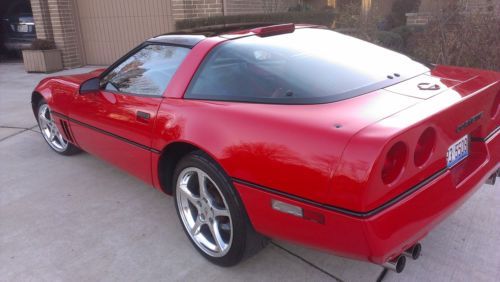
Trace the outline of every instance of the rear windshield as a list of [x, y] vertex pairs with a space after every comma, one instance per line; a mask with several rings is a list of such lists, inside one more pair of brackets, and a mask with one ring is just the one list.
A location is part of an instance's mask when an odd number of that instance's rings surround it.
[[367, 42], [324, 29], [306, 28], [296, 30], [292, 33], [266, 37], [251, 36], [225, 42], [212, 50], [200, 67], [192, 81], [185, 96], [186, 98], [197, 99], [252, 102], [282, 104], [303, 104], [326, 103], [349, 98], [383, 88], [429, 71], [426, 66], [400, 54]]

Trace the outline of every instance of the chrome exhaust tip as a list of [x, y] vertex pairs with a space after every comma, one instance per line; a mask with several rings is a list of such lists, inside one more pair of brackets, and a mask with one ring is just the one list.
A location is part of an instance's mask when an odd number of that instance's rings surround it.
[[403, 252], [403, 254], [404, 256], [412, 258], [413, 260], [417, 260], [420, 256], [422, 247], [420, 243], [417, 243]]
[[388, 269], [397, 273], [401, 273], [404, 269], [406, 264], [406, 257], [402, 255], [401, 255], [396, 258], [383, 264], [382, 266], [387, 269]]

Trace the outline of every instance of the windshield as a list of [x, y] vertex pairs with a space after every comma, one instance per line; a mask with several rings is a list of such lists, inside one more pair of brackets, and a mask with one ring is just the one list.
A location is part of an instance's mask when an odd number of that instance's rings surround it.
[[426, 66], [403, 55], [367, 42], [324, 29], [304, 28], [291, 33], [266, 37], [251, 36], [225, 42], [213, 49], [200, 67], [191, 83], [185, 98], [198, 99], [255, 102], [267, 103], [300, 104], [326, 103], [349, 98], [383, 88], [429, 71]]

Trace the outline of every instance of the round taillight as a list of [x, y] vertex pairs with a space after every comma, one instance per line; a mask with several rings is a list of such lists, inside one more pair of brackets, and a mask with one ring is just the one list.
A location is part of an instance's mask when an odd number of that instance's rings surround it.
[[420, 167], [426, 163], [430, 157], [434, 149], [436, 141], [436, 131], [432, 128], [427, 128], [421, 135], [417, 142], [414, 154], [414, 162], [417, 167]]
[[387, 154], [383, 167], [381, 176], [384, 184], [390, 184], [396, 180], [403, 170], [404, 166], [406, 162], [408, 149], [404, 142], [400, 141], [393, 145]]

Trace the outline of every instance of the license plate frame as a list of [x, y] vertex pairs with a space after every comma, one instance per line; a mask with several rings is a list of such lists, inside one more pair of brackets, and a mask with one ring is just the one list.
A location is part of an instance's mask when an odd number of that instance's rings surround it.
[[25, 33], [29, 32], [29, 26], [24, 24], [21, 24], [17, 25], [17, 32], [20, 32]]
[[465, 159], [469, 156], [470, 140], [470, 139], [469, 135], [465, 135], [450, 146], [449, 147], [446, 154], [447, 166], [447, 168], [451, 168]]

